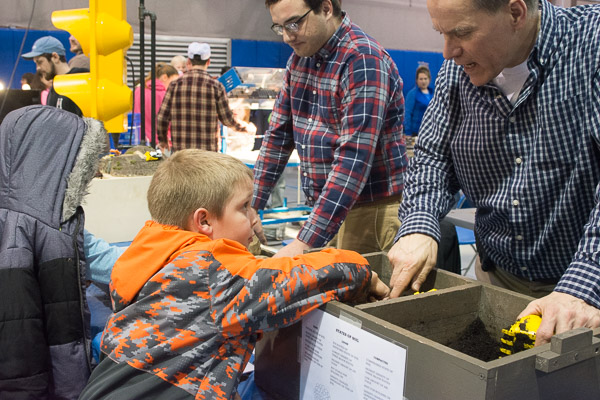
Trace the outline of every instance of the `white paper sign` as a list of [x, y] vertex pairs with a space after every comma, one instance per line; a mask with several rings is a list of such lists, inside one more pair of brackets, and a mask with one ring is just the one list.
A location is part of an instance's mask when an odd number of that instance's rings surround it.
[[406, 366], [406, 349], [381, 338], [320, 310], [316, 310], [302, 320], [302, 330], [300, 399], [313, 400], [355, 399], [378, 400], [394, 400], [403, 398]]

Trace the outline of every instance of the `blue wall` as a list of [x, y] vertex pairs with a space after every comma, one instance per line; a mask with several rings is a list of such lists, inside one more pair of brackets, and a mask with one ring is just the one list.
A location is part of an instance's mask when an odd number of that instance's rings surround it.
[[[232, 66], [262, 67], [285, 68], [287, 60], [292, 52], [292, 48], [282, 42], [273, 42], [242, 40], [232, 40]], [[434, 81], [443, 61], [442, 53], [409, 51], [403, 50], [387, 50], [398, 67], [399, 73], [404, 82], [404, 92], [405, 94], [415, 86], [415, 72], [420, 63], [428, 63], [430, 69], [432, 74], [432, 81]]]
[[[274, 42], [233, 39], [231, 46], [232, 50], [231, 59], [232, 66], [263, 67], [284, 68], [287, 60], [292, 52], [292, 48], [282, 42]], [[420, 63], [424, 62], [428, 63], [434, 80], [443, 61], [441, 53], [410, 51], [402, 50], [387, 50], [396, 63], [400, 74], [404, 82], [404, 91], [405, 95], [415, 84], [415, 72]], [[25, 31], [24, 29], [0, 28], [0, 79], [7, 86]], [[29, 52], [37, 39], [43, 36], [51, 35], [59, 39], [67, 50], [67, 59], [71, 58], [74, 54], [69, 51], [69, 33], [64, 31], [45, 31], [31, 30], [28, 34], [23, 49], [23, 53]], [[26, 72], [35, 72], [35, 64], [30, 60], [25, 60], [21, 58], [13, 79], [11, 88], [20, 88], [20, 77]]]
[[232, 52], [232, 66], [260, 67], [281, 68], [285, 68], [287, 60], [292, 53], [292, 48], [282, 42], [272, 42], [234, 39], [231, 44]]
[[404, 83], [403, 91], [405, 95], [416, 85], [415, 78], [416, 68], [422, 63], [427, 63], [432, 75], [432, 86], [444, 60], [441, 53], [409, 51], [403, 50], [387, 50], [396, 64], [400, 75]]

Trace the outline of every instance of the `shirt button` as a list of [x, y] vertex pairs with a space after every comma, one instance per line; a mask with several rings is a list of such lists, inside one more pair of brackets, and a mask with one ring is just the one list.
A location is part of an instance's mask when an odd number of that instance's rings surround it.
[[521, 235], [516, 235], [515, 238], [517, 241], [521, 241], [523, 240], [523, 236]]
[[306, 145], [303, 144], [302, 146], [301, 144], [301, 148], [304, 149], [306, 148]]
[[515, 160], [515, 162], [518, 166], [519, 165], [522, 163], [522, 159], [519, 157], [518, 156]]
[[317, 91], [315, 90], [314, 89], [312, 93], [315, 95], [317, 94]]
[[321, 63], [317, 63], [316, 66], [316, 67], [320, 67], [321, 65]]
[[527, 267], [521, 267], [519, 268], [523, 271], [526, 271], [527, 269]]
[[313, 122], [313, 120], [314, 119], [310, 118], [309, 117], [308, 122]]
[[308, 176], [307, 172], [303, 172], [303, 176], [306, 177]]
[[516, 118], [515, 116], [511, 116], [509, 119], [510, 123], [514, 123], [513, 124], [516, 122]]
[[309, 201], [313, 201], [313, 199], [310, 195], [308, 198]]
[[515, 199], [515, 201], [514, 199], [512, 203], [515, 207], [519, 206], [520, 203], [519, 200]]

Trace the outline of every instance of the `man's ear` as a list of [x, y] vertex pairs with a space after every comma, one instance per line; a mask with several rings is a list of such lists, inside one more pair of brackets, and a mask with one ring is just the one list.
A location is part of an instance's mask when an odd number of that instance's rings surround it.
[[333, 16], [333, 6], [331, 2], [327, 0], [322, 2], [320, 11], [325, 15], [330, 17]]
[[511, 15], [511, 21], [514, 26], [519, 28], [523, 26], [526, 22], [528, 14], [531, 13], [526, 4], [524, 0], [511, 0], [508, 5]]
[[190, 223], [190, 230], [196, 232], [203, 234], [211, 238], [213, 233], [212, 227], [209, 222], [210, 217], [210, 213], [204, 208], [199, 208], [193, 213], [192, 220]]

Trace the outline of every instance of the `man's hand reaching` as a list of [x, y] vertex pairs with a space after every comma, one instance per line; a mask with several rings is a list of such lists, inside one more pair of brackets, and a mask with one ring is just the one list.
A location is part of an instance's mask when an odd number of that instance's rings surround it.
[[429, 236], [421, 234], [410, 234], [399, 239], [389, 251], [388, 255], [393, 271], [390, 282], [391, 290], [390, 297], [393, 298], [400, 296], [412, 283], [412, 291], [419, 291], [422, 284], [424, 282], [432, 268], [436, 265], [438, 244], [434, 239]]

